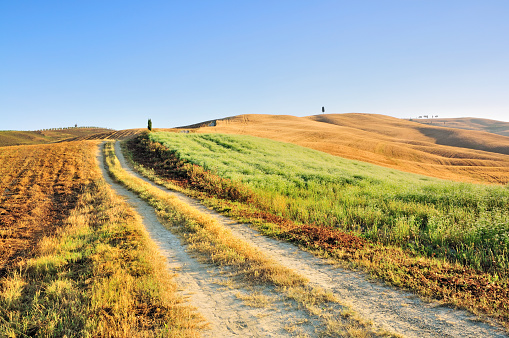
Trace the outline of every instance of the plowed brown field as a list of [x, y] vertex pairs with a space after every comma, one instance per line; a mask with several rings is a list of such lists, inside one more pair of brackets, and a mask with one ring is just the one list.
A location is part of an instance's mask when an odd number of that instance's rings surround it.
[[45, 130], [33, 131], [0, 131], [0, 146], [30, 145], [33, 144], [44, 144], [66, 140], [73, 138], [85, 137], [91, 135], [100, 133], [111, 132], [111, 130], [103, 128], [70, 128], [66, 129]]
[[95, 166], [94, 158], [86, 155], [94, 151], [97, 146], [95, 142], [70, 142], [66, 143], [47, 145], [17, 146], [0, 148], [0, 276], [19, 259], [30, 255], [34, 246], [42, 235], [47, 234], [54, 230], [75, 206], [77, 196], [90, 181], [91, 168]]
[[140, 128], [141, 129], [130, 129], [104, 132], [91, 135], [83, 136], [74, 138], [67, 140], [63, 141], [73, 141], [96, 140], [112, 140], [129, 138], [138, 134], [145, 130]]
[[367, 162], [400, 170], [441, 178], [462, 181], [505, 184], [509, 182], [509, 137], [483, 132], [431, 126], [381, 115], [367, 114], [326, 114], [307, 117], [268, 115], [241, 115], [215, 121], [215, 127], [205, 123], [201, 126], [195, 125], [196, 131], [203, 133], [222, 133], [245, 134], [293, 143], [343, 157]]

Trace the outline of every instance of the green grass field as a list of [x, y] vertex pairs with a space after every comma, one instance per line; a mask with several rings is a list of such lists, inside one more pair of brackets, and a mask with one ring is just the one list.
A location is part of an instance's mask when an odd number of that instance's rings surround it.
[[249, 136], [206, 134], [150, 133], [150, 140], [164, 144], [179, 158], [200, 166], [219, 176], [241, 184], [255, 193], [257, 206], [275, 214], [305, 224], [315, 224], [351, 232], [374, 242], [397, 245], [428, 256], [440, 256], [469, 265], [475, 268], [501, 275], [507, 275], [509, 270], [509, 188], [504, 186], [468, 184], [440, 180], [337, 157], [295, 145]]

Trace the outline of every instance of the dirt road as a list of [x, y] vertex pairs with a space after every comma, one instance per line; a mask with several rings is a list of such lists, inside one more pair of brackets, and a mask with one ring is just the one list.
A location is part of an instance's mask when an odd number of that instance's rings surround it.
[[[204, 331], [204, 337], [288, 337], [295, 336], [286, 329], [292, 330], [296, 333], [313, 336], [318, 323], [312, 319], [302, 310], [297, 309], [296, 305], [281, 298], [274, 290], [257, 288], [243, 288], [230, 279], [227, 274], [218, 267], [201, 263], [186, 251], [179, 238], [160, 223], [153, 208], [111, 178], [104, 167], [104, 160], [102, 153], [98, 158], [105, 180], [117, 193], [125, 198], [128, 202], [141, 216], [144, 224], [153, 241], [158, 245], [162, 254], [167, 258], [169, 270], [176, 274], [176, 282], [179, 286], [181, 295], [205, 317], [209, 324], [209, 329]], [[247, 306], [237, 295], [263, 294], [271, 302], [262, 307]]]
[[[396, 289], [368, 279], [364, 273], [347, 270], [334, 266], [290, 244], [262, 236], [247, 225], [238, 223], [218, 214], [186, 196], [160, 187], [163, 190], [200, 210], [216, 218], [237, 236], [257, 247], [270, 257], [287, 267], [296, 271], [310, 280], [311, 285], [332, 291], [340, 300], [363, 318], [386, 330], [410, 337], [506, 337], [505, 331], [499, 327], [478, 321], [476, 317], [470, 313], [443, 306], [435, 302], [424, 302], [413, 294]], [[236, 285], [230, 288], [216, 284], [230, 283], [217, 267], [201, 264], [187, 254], [179, 239], [159, 223], [152, 208], [133, 194], [111, 180], [104, 171], [105, 178], [120, 195], [125, 196], [142, 216], [148, 231], [168, 259], [171, 269], [178, 272], [178, 281], [189, 300], [211, 323], [211, 329], [205, 335], [216, 336], [290, 336], [297, 334], [315, 336], [319, 330], [315, 321], [287, 301], [277, 296], [273, 290], [256, 290], [275, 300], [268, 307], [254, 308], [245, 305], [234, 294], [247, 293], [254, 291], [238, 289]], [[125, 170], [149, 182], [150, 181], [131, 170], [127, 165], [117, 142], [115, 148], [118, 157]], [[290, 323], [302, 323], [294, 326]], [[284, 329], [293, 328], [293, 332]]]

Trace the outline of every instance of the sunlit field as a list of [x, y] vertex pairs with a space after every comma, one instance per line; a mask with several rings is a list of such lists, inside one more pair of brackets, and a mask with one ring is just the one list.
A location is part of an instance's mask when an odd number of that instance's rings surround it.
[[287, 115], [267, 115], [255, 114], [235, 116], [215, 121], [216, 126], [201, 125], [191, 126], [188, 130], [199, 133], [213, 133], [247, 135], [271, 139], [277, 141], [286, 142], [328, 153], [332, 155], [373, 164], [402, 171], [449, 180], [474, 183], [486, 183], [505, 184], [509, 183], [509, 138], [503, 136], [476, 131], [448, 128], [442, 124], [423, 124], [382, 115], [352, 113], [350, 114], [323, 114], [305, 117], [298, 117]]
[[167, 269], [167, 265], [146, 232], [140, 218], [126, 202], [109, 188], [102, 178], [96, 158], [97, 142], [66, 142], [57, 144], [7, 147], [0, 148], [0, 337], [101, 337], [196, 336], [202, 320], [177, 294], [177, 287]]
[[179, 158], [200, 166], [224, 178], [241, 183], [255, 193], [257, 205], [278, 215], [305, 224], [313, 223], [325, 227], [331, 227], [355, 233], [371, 241], [398, 245], [429, 256], [441, 256], [470, 265], [476, 268], [505, 275], [508, 271], [509, 227], [509, 190], [506, 186], [494, 185], [479, 185], [446, 181], [402, 172], [361, 162], [344, 159], [291, 144], [247, 136], [212, 134], [198, 134], [150, 133], [150, 139], [163, 144]]

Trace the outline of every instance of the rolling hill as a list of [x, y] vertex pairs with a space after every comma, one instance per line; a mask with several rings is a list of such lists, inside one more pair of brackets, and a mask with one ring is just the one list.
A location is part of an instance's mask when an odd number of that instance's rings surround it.
[[61, 129], [30, 131], [0, 131], [0, 146], [28, 145], [37, 144], [43, 144], [56, 142], [73, 138], [84, 137], [100, 133], [111, 132], [111, 129], [101, 128], [69, 128], [65, 129]]
[[65, 140], [63, 141], [80, 141], [91, 140], [124, 139], [138, 134], [145, 130], [147, 130], [143, 128], [137, 129], [115, 130], [111, 130], [103, 132], [88, 135], [80, 136]]
[[[303, 117], [298, 117], [287, 115], [239, 115], [218, 120], [214, 120], [176, 129], [156, 129], [162, 131], [191, 130], [202, 133], [223, 133], [252, 135], [300, 145], [346, 158], [358, 160], [409, 172], [435, 177], [460, 181], [505, 184], [509, 182], [509, 136], [504, 136], [506, 123], [497, 121], [471, 118], [455, 119], [433, 119], [433, 124], [404, 120], [382, 115], [350, 113], [352, 114], [326, 114]], [[38, 144], [67, 141], [109, 139], [123, 139], [137, 134], [147, 129], [142, 128], [116, 131], [102, 128], [69, 128], [69, 129], [34, 131], [0, 131], [0, 146]], [[446, 125], [455, 126], [451, 128], [441, 126], [444, 120]]]
[[475, 118], [468, 117], [466, 118], [455, 118], [433, 119], [414, 119], [413, 121], [424, 124], [451, 128], [455, 128], [468, 130], [472, 130], [483, 131], [500, 135], [505, 136], [509, 136], [509, 122], [505, 122], [487, 119]]
[[194, 125], [186, 128], [201, 133], [223, 133], [252, 135], [296, 144], [329, 153], [338, 156], [367, 162], [400, 170], [441, 178], [461, 181], [505, 184], [509, 182], [509, 137], [494, 134], [481, 131], [456, 129], [423, 124], [382, 115], [354, 113], [350, 114], [327, 114], [304, 117], [298, 117], [286, 115], [241, 115]]

